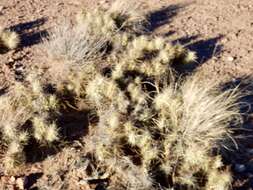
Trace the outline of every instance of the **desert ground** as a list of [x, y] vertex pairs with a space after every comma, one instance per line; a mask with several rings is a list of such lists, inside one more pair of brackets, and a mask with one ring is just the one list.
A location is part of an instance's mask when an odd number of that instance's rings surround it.
[[[145, 8], [145, 11], [148, 16], [150, 24], [150, 32], [154, 35], [163, 35], [174, 43], [178, 42], [197, 53], [198, 58], [197, 63], [189, 72], [198, 72], [203, 79], [215, 78], [222, 83], [236, 84], [243, 83], [253, 83], [253, 62], [253, 1], [249, 0], [150, 0], [144, 1], [140, 0]], [[1, 61], [1, 72], [2, 82], [6, 82], [10, 78], [13, 80], [21, 80], [23, 76], [32, 65], [43, 64], [40, 45], [50, 29], [63, 21], [63, 19], [73, 19], [78, 12], [82, 9], [89, 9], [102, 4], [107, 5], [111, 1], [83, 0], [0, 0], [0, 25], [15, 31], [21, 36], [21, 42], [19, 48], [0, 55]], [[103, 189], [104, 181], [87, 185], [82, 180], [84, 175], [83, 171], [68, 171], [67, 167], [73, 170], [74, 166], [67, 161], [76, 155], [80, 155], [80, 142], [76, 139], [72, 146], [65, 148], [60, 151], [54, 151], [47, 153], [39, 160], [33, 161], [33, 160], [16, 173], [8, 176], [2, 174], [0, 166], [0, 188], [14, 189], [43, 189], [41, 184], [47, 184], [54, 185], [55, 189], [66, 189], [64, 185], [63, 178], [73, 181], [73, 187], [68, 187], [68, 189]], [[253, 189], [253, 142], [251, 130], [253, 129], [253, 117], [250, 113], [245, 116], [245, 131], [241, 132], [245, 136], [241, 139], [243, 146], [233, 151], [233, 159], [229, 160], [230, 167], [233, 172], [234, 181], [232, 189]], [[54, 178], [49, 178], [44, 169], [55, 162], [63, 168]], [[248, 105], [252, 104], [250, 94], [247, 98]]]

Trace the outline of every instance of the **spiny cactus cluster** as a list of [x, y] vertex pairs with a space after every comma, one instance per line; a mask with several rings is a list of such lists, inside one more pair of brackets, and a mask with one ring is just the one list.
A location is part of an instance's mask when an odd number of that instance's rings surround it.
[[[196, 75], [179, 80], [173, 68], [181, 65], [190, 64], [196, 60], [196, 55], [179, 44], [173, 44], [163, 37], [151, 36], [146, 34], [140, 30], [145, 22], [145, 16], [138, 14], [138, 9], [133, 9], [124, 1], [117, 1], [108, 9], [97, 9], [93, 11], [83, 12], [78, 15], [76, 24], [66, 24], [55, 29], [44, 44], [48, 59], [48, 63], [42, 75], [35, 68], [23, 84], [18, 83], [11, 88], [8, 93], [0, 97], [2, 119], [1, 124], [1, 137], [6, 146], [7, 153], [3, 156], [6, 168], [10, 168], [25, 160], [23, 148], [33, 139], [42, 144], [49, 144], [61, 138], [58, 132], [59, 128], [58, 118], [63, 108], [69, 111], [73, 109], [82, 109], [80, 105], [85, 101], [94, 117], [89, 122], [90, 134], [85, 139], [85, 149], [89, 155], [94, 156], [94, 165], [102, 171], [103, 175], [112, 177], [108, 189], [140, 190], [161, 189], [228, 189], [231, 181], [231, 176], [228, 170], [223, 166], [221, 157], [218, 153], [224, 139], [230, 136], [231, 131], [229, 126], [238, 122], [240, 118], [236, 102], [239, 95], [236, 90], [222, 92], [213, 81], [203, 84]], [[48, 86], [55, 88], [51, 93], [46, 90]]]
[[173, 45], [165, 40], [164, 38], [159, 37], [151, 38], [147, 36], [144, 35], [137, 37], [127, 43], [125, 41], [120, 43], [126, 43], [126, 50], [121, 54], [118, 53], [113, 57], [117, 59], [112, 61], [115, 65], [115, 69], [112, 73], [114, 78], [121, 77], [120, 71], [124, 71], [127, 70], [127, 72], [132, 71], [137, 71], [149, 77], [161, 77], [165, 75], [169, 75], [173, 65], [186, 64], [194, 62], [196, 58], [195, 53], [187, 50], [180, 45]]
[[40, 82], [31, 75], [27, 79], [26, 84], [18, 83], [18, 82], [12, 86], [6, 94], [2, 95], [0, 99], [1, 107], [0, 111], [1, 115], [1, 142], [6, 146], [7, 152], [3, 158], [3, 162], [7, 171], [24, 162], [26, 158], [25, 158], [23, 150], [24, 148], [29, 142], [31, 138], [35, 139], [39, 142], [43, 144], [49, 144], [53, 142], [58, 139], [58, 134], [56, 125], [58, 110], [58, 103], [57, 99], [55, 95], [46, 93], [43, 88]]
[[[195, 52], [190, 51], [179, 44], [173, 45], [167, 39], [160, 37], [152, 37], [135, 30], [135, 27], [140, 26], [145, 22], [145, 17], [136, 10], [131, 10], [130, 7], [133, 7], [119, 1], [115, 1], [109, 10], [99, 8], [89, 12], [82, 11], [77, 17], [77, 24], [73, 25], [66, 23], [62, 26], [57, 26], [49, 37], [45, 42], [44, 49], [50, 59], [48, 66], [51, 74], [51, 78], [55, 78], [57, 85], [62, 87], [62, 83], [64, 80], [64, 85], [69, 87], [74, 85], [66, 85], [66, 81], [80, 87], [96, 75], [96, 73], [111, 67], [115, 68], [112, 74], [115, 77], [120, 77], [124, 68], [129, 70], [142, 72], [143, 74], [152, 75], [153, 77], [160, 76], [167, 73], [167, 77], [172, 78], [168, 71], [173, 67], [178, 65], [191, 63], [196, 60]], [[132, 0], [127, 4], [131, 4]], [[80, 92], [80, 88], [76, 90]], [[130, 9], [127, 12], [127, 7]], [[118, 20], [121, 21], [119, 25]]]
[[96, 8], [92, 11], [88, 11], [84, 10], [77, 14], [76, 19], [78, 24], [83, 25], [89, 25], [89, 31], [94, 34], [102, 34], [109, 37], [110, 35], [114, 34], [119, 31], [137, 32], [145, 21], [145, 17], [143, 13], [139, 10], [140, 6], [134, 1], [131, 0], [127, 2], [125, 1], [116, 1], [107, 9], [100, 7]]
[[[73, 91], [80, 101], [84, 99], [89, 103], [91, 109], [95, 109], [98, 119], [98, 123], [92, 123], [90, 128], [92, 132], [91, 137], [86, 140], [86, 148], [95, 155], [99, 166], [106, 167], [106, 172], [115, 180], [108, 189], [150, 189], [171, 188], [206, 189], [227, 189], [231, 181], [230, 173], [223, 167], [221, 157], [212, 151], [220, 146], [220, 140], [229, 136], [230, 131], [228, 126], [237, 119], [238, 111], [235, 103], [238, 97], [237, 92], [231, 91], [221, 93], [213, 82], [203, 85], [196, 76], [180, 81], [175, 81], [173, 68], [181, 64], [190, 64], [196, 60], [196, 55], [179, 44], [174, 45], [162, 37], [148, 36], [135, 31], [136, 25], [127, 20], [133, 20], [137, 23], [142, 23], [143, 19], [138, 22], [130, 16], [126, 10], [123, 15], [119, 10], [112, 13], [107, 10], [96, 10], [92, 12], [83, 13], [78, 16], [78, 27], [86, 26], [86, 35], [93, 39], [103, 38], [106, 42], [92, 55], [101, 55], [100, 59], [93, 61], [92, 66], [87, 63], [85, 58], [78, 68], [72, 66], [71, 73], [80, 77], [73, 77], [64, 83], [68, 90]], [[59, 62], [64, 66], [70, 64], [67, 62]], [[123, 23], [132, 23], [127, 25]]]
[[[230, 133], [229, 124], [236, 120], [238, 111], [235, 103], [239, 95], [234, 92], [219, 92], [213, 84], [209, 83], [207, 87], [200, 85], [197, 77], [193, 76], [178, 86], [175, 84], [170, 84], [166, 87], [154, 86], [153, 90], [149, 85], [156, 83], [155, 79], [148, 82], [140, 75], [128, 77], [124, 75], [120, 78], [114, 79], [106, 76], [98, 75], [94, 80], [89, 83], [86, 89], [88, 99], [96, 106], [99, 119], [97, 126], [93, 126], [93, 133], [91, 138], [87, 142], [87, 147], [91, 148], [90, 152], [94, 152], [99, 163], [104, 164], [115, 174], [123, 187], [130, 189], [159, 189], [160, 185], [166, 188], [179, 186], [191, 189], [226, 189], [230, 186], [231, 178], [230, 173], [223, 169], [221, 157], [212, 153], [213, 149], [218, 147], [219, 140], [228, 137]], [[124, 74], [129, 70], [123, 70]], [[159, 177], [163, 180], [159, 182]]]
[[0, 27], [0, 42], [1, 48], [10, 49], [15, 49], [18, 45], [20, 41], [19, 37], [17, 33], [6, 29], [4, 29]]

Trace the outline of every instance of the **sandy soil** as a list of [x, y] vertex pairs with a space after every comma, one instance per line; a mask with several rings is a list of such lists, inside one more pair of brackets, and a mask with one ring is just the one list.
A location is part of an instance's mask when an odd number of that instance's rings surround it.
[[[197, 0], [193, 1], [187, 0], [145, 0], [145, 9], [149, 12], [150, 30], [157, 34], [166, 36], [173, 41], [182, 43], [198, 53], [198, 64], [195, 69], [205, 78], [214, 77], [220, 80], [228, 80], [242, 78], [253, 74], [253, 5], [253, 1], [249, 0]], [[45, 36], [50, 28], [60, 22], [64, 18], [71, 18], [79, 11], [81, 7], [87, 8], [91, 8], [96, 5], [99, 1], [91, 0], [0, 0], [0, 25], [16, 31], [21, 35], [22, 43], [18, 49], [4, 54], [0, 54], [1, 64], [4, 73], [19, 78], [22, 71], [32, 65], [39, 64], [42, 62], [40, 52], [41, 37]], [[251, 184], [253, 173], [253, 169], [240, 176], [241, 182], [235, 183], [234, 188], [243, 189], [247, 189]], [[251, 155], [246, 160], [244, 159], [241, 164], [249, 163], [251, 159]], [[31, 166], [29, 173], [32, 173], [32, 168], [37, 168], [36, 164]], [[39, 166], [36, 171], [43, 172]]]

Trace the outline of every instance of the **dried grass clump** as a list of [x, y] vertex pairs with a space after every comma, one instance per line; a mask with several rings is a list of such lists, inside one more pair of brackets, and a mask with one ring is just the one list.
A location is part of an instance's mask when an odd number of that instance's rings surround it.
[[55, 27], [51, 32], [49, 38], [45, 40], [43, 48], [47, 55], [47, 60], [48, 62], [46, 66], [48, 75], [49, 73], [50, 82], [54, 84], [57, 90], [62, 92], [65, 94], [74, 94], [78, 97], [82, 96], [84, 91], [84, 87], [88, 81], [92, 79], [98, 69], [96, 64], [102, 57], [106, 41], [104, 37], [100, 35], [91, 35], [85, 26], [73, 25], [69, 22], [65, 22], [63, 25]]
[[44, 49], [48, 54], [49, 58], [53, 61], [64, 61], [69, 62], [73, 64], [82, 64], [97, 58], [98, 56], [98, 51], [103, 47], [103, 41], [101, 37], [93, 35], [93, 36], [88, 33], [88, 29], [84, 26], [74, 26], [69, 22], [65, 21], [61, 25], [54, 28], [51, 32], [48, 39], [45, 42]]
[[13, 49], [17, 48], [18, 45], [20, 41], [20, 39], [17, 33], [6, 29], [4, 29], [0, 27], [0, 43], [1, 47], [9, 49]]

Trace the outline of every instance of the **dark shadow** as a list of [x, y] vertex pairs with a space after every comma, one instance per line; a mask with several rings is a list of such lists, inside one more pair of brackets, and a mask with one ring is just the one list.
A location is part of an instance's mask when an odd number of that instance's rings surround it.
[[28, 145], [25, 146], [24, 149], [26, 159], [26, 163], [35, 163], [40, 162], [47, 158], [49, 156], [57, 154], [61, 149], [60, 147], [59, 149], [59, 143], [53, 143], [49, 145], [45, 143], [46, 144], [42, 145], [36, 139], [32, 138], [29, 141]]
[[198, 57], [197, 63], [202, 64], [213, 57], [219, 55], [222, 49], [222, 45], [218, 44], [218, 42], [224, 37], [222, 36], [217, 36], [219, 37], [210, 38], [206, 40], [200, 40], [196, 42], [191, 43], [188, 45], [186, 47], [191, 50], [196, 52]]
[[43, 41], [42, 40], [43, 38], [48, 36], [48, 32], [45, 30], [41, 30], [43, 31], [39, 31], [34, 33], [35, 32], [26, 33], [22, 35], [21, 36], [21, 42], [20, 47], [28, 47], [39, 43]]
[[0, 89], [0, 96], [1, 96], [7, 93], [8, 87], [4, 87]]
[[43, 173], [41, 172], [39, 173], [33, 173], [27, 176], [25, 180], [24, 187], [24, 189], [31, 189], [31, 187], [34, 186], [32, 185], [36, 183], [38, 179], [42, 177]]
[[[177, 44], [178, 43], [184, 45], [186, 45], [192, 43], [192, 41], [197, 40], [197, 38], [200, 36], [196, 35], [192, 35], [194, 36], [190, 36], [182, 37], [172, 41], [173, 44]], [[167, 34], [168, 33], [164, 34], [167, 35]]]
[[153, 32], [160, 27], [171, 22], [172, 18], [176, 16], [179, 10], [186, 6], [184, 5], [172, 5], [156, 10], [152, 12], [147, 15], [146, 16], [148, 23], [146, 27], [147, 31], [149, 32]]
[[70, 141], [77, 140], [84, 136], [88, 134], [89, 118], [88, 119], [89, 112], [88, 110], [84, 110], [80, 111], [76, 110], [71, 110], [71, 111], [63, 113], [60, 119], [59, 124], [61, 131], [60, 130], [61, 135], [66, 141]]
[[[88, 129], [89, 124], [89, 120], [88, 115], [89, 117], [89, 112], [86, 110], [80, 110], [80, 111], [70, 108], [68, 109], [70, 110], [61, 112], [60, 117], [59, 115], [57, 126], [59, 126], [58, 130], [61, 141], [49, 144], [45, 143], [38, 142], [36, 139], [32, 138], [29, 140], [29, 144], [24, 147], [24, 151], [26, 156], [26, 163], [34, 163], [42, 161], [51, 155], [54, 155], [61, 151], [62, 147], [73, 146], [73, 141], [78, 140], [79, 140], [83, 137], [88, 134], [89, 128]], [[31, 130], [31, 126], [32, 124], [28, 122], [25, 127], [24, 130]]]
[[109, 180], [105, 181], [100, 181], [102, 180], [98, 181], [97, 181], [96, 185], [97, 183], [98, 185], [97, 184], [95, 190], [106, 190], [109, 183]]
[[28, 47], [39, 43], [41, 42], [42, 38], [47, 36], [48, 34], [46, 30], [42, 30], [36, 31], [39, 27], [43, 25], [47, 20], [46, 18], [42, 18], [32, 21], [18, 24], [11, 27], [10, 26], [10, 30], [17, 32], [20, 36], [21, 40], [19, 47], [20, 48]]
[[[207, 61], [215, 56], [217, 56], [221, 53], [222, 47], [222, 45], [218, 44], [219, 40], [220, 40], [224, 37], [222, 35], [216, 37], [203, 40], [201, 40], [195, 41], [197, 40], [199, 36], [198, 35], [194, 35], [192, 36], [188, 36], [177, 39], [172, 41], [173, 45], [174, 44], [178, 43], [183, 45], [190, 50], [196, 52], [197, 56], [197, 59], [195, 63], [181, 66], [175, 68], [176, 71], [181, 74], [184, 75], [188, 73], [192, 73], [195, 69]], [[147, 32], [151, 34], [157, 29], [163, 26], [172, 22], [172, 18], [176, 16], [180, 10], [181, 10], [189, 4], [177, 4], [175, 5], [171, 5], [152, 12], [147, 15], [146, 16], [148, 23], [146, 27]], [[163, 34], [164, 37], [168, 37], [174, 34], [176, 32], [172, 30], [167, 32]]]
[[[20, 43], [17, 49], [27, 47], [40, 43], [43, 37], [47, 36], [49, 34], [45, 31], [47, 30], [36, 31], [35, 33], [35, 30], [38, 30], [39, 27], [44, 24], [47, 20], [46, 18], [42, 18], [32, 21], [18, 24], [10, 27], [8, 30], [16, 32], [20, 37]], [[4, 54], [8, 52], [9, 50], [9, 49], [2, 45], [0, 45], [0, 54]]]
[[168, 37], [176, 33], [174, 32], [176, 31], [170, 31], [165, 33], [161, 36], [165, 37]]
[[4, 54], [8, 52], [10, 50], [8, 48], [3, 45], [0, 45], [0, 54]]
[[10, 26], [10, 30], [16, 31], [18, 33], [22, 33], [26, 30], [28, 30], [39, 27], [44, 24], [47, 20], [46, 18], [42, 18], [32, 21], [18, 24], [11, 27]]
[[183, 37], [173, 41], [172, 43], [175, 44], [177, 43], [181, 44], [190, 50], [196, 52], [197, 58], [197, 59], [194, 63], [188, 64], [177, 64], [175, 67], [176, 72], [177, 72], [182, 75], [183, 75], [194, 72], [196, 68], [197, 68], [206, 62], [214, 57], [216, 57], [220, 54], [222, 50], [222, 46], [218, 43], [222, 38], [224, 36], [219, 36], [214, 38], [210, 38], [205, 40], [201, 40], [195, 41], [198, 37], [197, 35], [193, 35], [195, 36]]
[[252, 118], [253, 110], [253, 76], [247, 76], [235, 79], [224, 84], [223, 83], [222, 89], [225, 90], [238, 88], [241, 93], [245, 95], [239, 99], [240, 111], [242, 115], [243, 122], [241, 128], [234, 128], [234, 132], [233, 136], [234, 140], [230, 149], [222, 151], [223, 158], [226, 165], [231, 166], [231, 170], [233, 175], [233, 189], [240, 190], [245, 189], [249, 189], [253, 188], [253, 159], [252, 161], [253, 155], [253, 116]]

